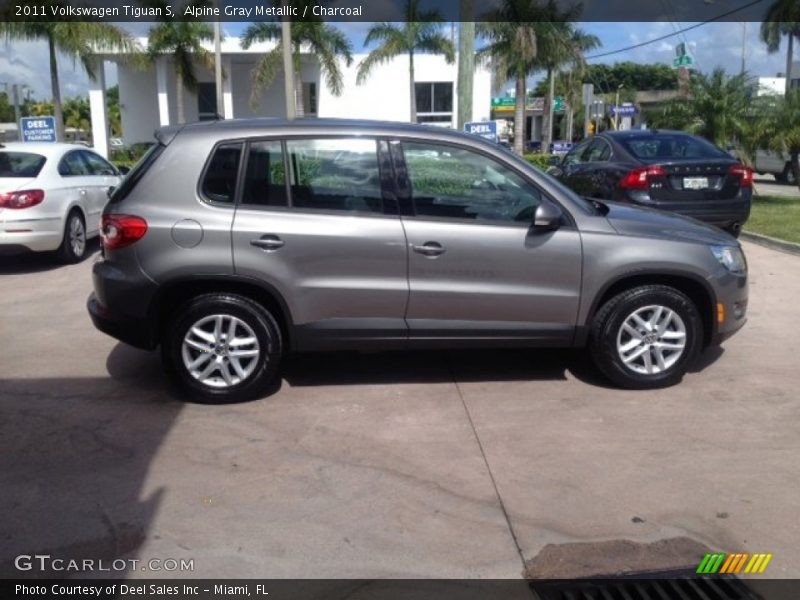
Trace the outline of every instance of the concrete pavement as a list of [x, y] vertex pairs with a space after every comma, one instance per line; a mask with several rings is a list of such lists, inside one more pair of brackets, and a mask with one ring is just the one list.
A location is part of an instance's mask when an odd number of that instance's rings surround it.
[[[0, 575], [25, 576], [13, 568], [13, 557], [42, 551], [60, 557], [194, 559], [194, 572], [159, 572], [125, 569], [128, 577], [396, 577], [519, 578], [527, 563], [570, 544], [686, 538], [676, 562], [699, 561], [700, 548], [774, 553], [769, 576], [800, 577], [795, 482], [800, 474], [798, 338], [794, 302], [800, 293], [800, 258], [746, 244], [751, 271], [750, 321], [743, 331], [705, 358], [680, 386], [654, 392], [625, 392], [608, 387], [579, 354], [567, 352], [439, 352], [360, 355], [343, 353], [292, 358], [277, 394], [253, 403], [220, 407], [181, 404], [166, 392], [157, 356], [131, 349], [95, 331], [84, 311], [91, 261], [68, 267], [51, 266], [41, 257], [0, 262], [0, 445], [0, 512]], [[605, 563], [607, 569], [635, 569], [622, 554]], [[592, 568], [577, 562], [564, 575], [582, 575]]]

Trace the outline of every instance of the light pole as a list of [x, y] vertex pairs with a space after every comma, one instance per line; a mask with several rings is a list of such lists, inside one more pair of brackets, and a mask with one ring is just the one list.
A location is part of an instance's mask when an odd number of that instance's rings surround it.
[[620, 84], [616, 90], [615, 104], [614, 111], [615, 111], [614, 118], [614, 131], [618, 130], [619, 118], [619, 103], [620, 91], [623, 87], [623, 84]]
[[[216, 108], [217, 118], [224, 118], [225, 113], [224, 106], [224, 93], [222, 87], [222, 78], [221, 37], [222, 37], [220, 20], [214, 22], [213, 30], [214, 34], [215, 76]], [[215, 6], [219, 12], [219, 1], [217, 0]]]
[[296, 104], [295, 93], [294, 72], [291, 37], [291, 23], [288, 16], [282, 19], [281, 27], [282, 35], [282, 48], [285, 85], [286, 116], [288, 120], [293, 120], [296, 116]]

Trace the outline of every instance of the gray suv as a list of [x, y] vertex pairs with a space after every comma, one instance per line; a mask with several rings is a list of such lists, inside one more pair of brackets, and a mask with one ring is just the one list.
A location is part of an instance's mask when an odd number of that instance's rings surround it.
[[188, 398], [208, 402], [230, 402], [263, 396], [277, 379], [282, 358], [289, 352], [477, 347], [587, 347], [600, 370], [620, 387], [644, 389], [676, 384], [706, 346], [719, 343], [744, 325], [748, 291], [746, 262], [738, 242], [728, 234], [687, 217], [639, 207], [584, 199], [509, 152], [480, 138], [428, 126], [337, 120], [257, 120], [205, 122], [156, 131], [157, 142], [112, 194], [102, 218], [103, 255], [93, 267], [94, 291], [87, 306], [97, 328], [140, 349], [160, 348], [165, 366]]

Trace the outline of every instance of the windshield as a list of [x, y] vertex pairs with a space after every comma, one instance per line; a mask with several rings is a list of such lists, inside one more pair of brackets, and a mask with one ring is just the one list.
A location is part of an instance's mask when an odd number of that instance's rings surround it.
[[46, 161], [45, 157], [38, 154], [23, 152], [0, 151], [0, 177], [5, 178], [33, 178], [37, 177]]
[[619, 140], [622, 146], [635, 157], [647, 161], [661, 161], [679, 159], [711, 159], [730, 158], [730, 156], [706, 140], [688, 135], [672, 134], [647, 134], [649, 135], [625, 137]]

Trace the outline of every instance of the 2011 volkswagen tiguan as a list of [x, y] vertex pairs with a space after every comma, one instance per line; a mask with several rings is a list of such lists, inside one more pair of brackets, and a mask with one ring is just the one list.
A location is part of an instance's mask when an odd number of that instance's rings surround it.
[[164, 364], [189, 398], [207, 402], [237, 401], [262, 396], [279, 375], [280, 360], [289, 352], [351, 349], [370, 350], [457, 347], [587, 347], [598, 366], [614, 383], [627, 388], [652, 388], [676, 384], [706, 346], [720, 342], [744, 325], [748, 291], [746, 262], [739, 243], [729, 234], [686, 217], [616, 203], [585, 200], [521, 159], [480, 138], [428, 126], [337, 120], [298, 120], [290, 122], [266, 119], [212, 122], [160, 129], [156, 143], [114, 192], [102, 216], [103, 255], [93, 267], [95, 291], [87, 305], [96, 327], [136, 347], [161, 350]]

